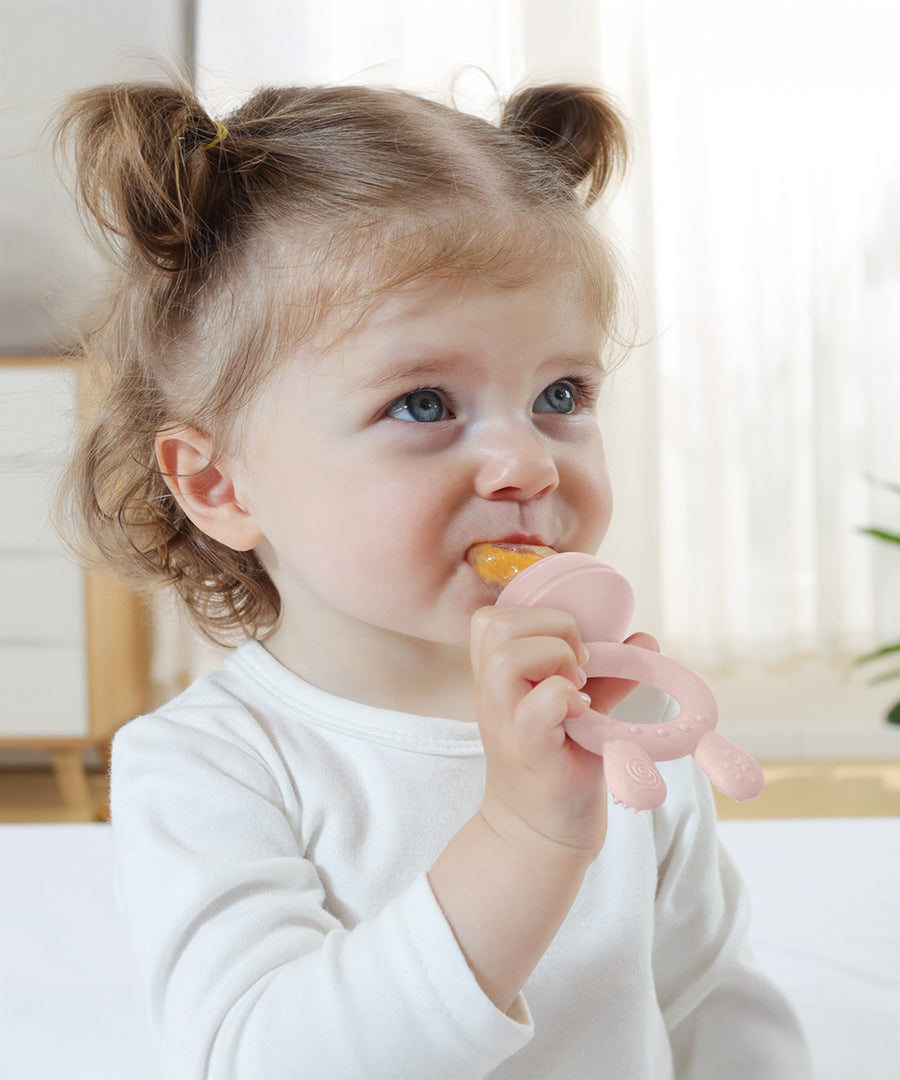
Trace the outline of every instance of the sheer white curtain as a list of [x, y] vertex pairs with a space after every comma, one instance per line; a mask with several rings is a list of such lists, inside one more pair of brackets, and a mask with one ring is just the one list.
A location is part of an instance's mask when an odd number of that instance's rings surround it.
[[[900, 632], [900, 560], [856, 531], [872, 520], [900, 523], [900, 501], [872, 488], [865, 473], [900, 479], [900, 142], [896, 137], [900, 82], [894, 49], [900, 24], [893, 3], [762, 0], [748, 6], [704, 0], [631, 0], [600, 5], [607, 16], [601, 67], [632, 108], [638, 132], [638, 190], [632, 194], [628, 227], [652, 301], [654, 339], [620, 390], [631, 439], [643, 447], [633, 468], [622, 436], [613, 447], [627, 507], [613, 540], [643, 583], [668, 648], [710, 668], [746, 660], [779, 664], [806, 656], [845, 658]], [[630, 536], [649, 532], [632, 555]]]
[[[462, 106], [488, 112], [494, 92], [480, 67], [502, 94], [526, 78], [582, 78], [610, 85], [632, 117], [636, 144], [635, 171], [616, 208], [622, 242], [635, 267], [648, 342], [614, 379], [604, 422], [618, 505], [606, 553], [636, 584], [640, 622], [663, 638], [670, 653], [711, 670], [746, 661], [782, 663], [805, 656], [846, 657], [900, 632], [900, 559], [855, 531], [872, 521], [900, 527], [900, 502], [866, 484], [867, 471], [900, 482], [900, 442], [896, 417], [900, 397], [900, 143], [894, 135], [900, 97], [893, 1], [758, 0], [754, 5], [723, 4], [715, 0], [461, 0], [424, 4], [419, 0], [311, 0], [303, 5], [282, 0], [197, 0], [197, 78], [212, 108], [224, 111], [261, 82], [388, 82], [445, 96], [452, 84]], [[196, 647], [168, 628], [157, 652], [160, 681], [174, 668], [197, 669]]]
[[371, 4], [356, 0], [263, 0], [249, 8], [242, 0], [197, 0], [196, 54], [199, 85], [212, 102], [226, 109], [262, 83], [275, 84], [362, 82], [399, 85], [428, 94], [446, 92], [452, 83], [471, 88], [476, 97], [485, 93], [488, 81], [458, 72], [465, 67], [480, 68], [501, 86], [515, 85], [525, 73], [518, 0], [458, 0], [423, 4], [420, 0], [389, 0]]

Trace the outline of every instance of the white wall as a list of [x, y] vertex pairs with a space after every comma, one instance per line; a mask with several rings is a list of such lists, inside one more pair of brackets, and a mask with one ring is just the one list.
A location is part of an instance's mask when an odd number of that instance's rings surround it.
[[46, 353], [70, 341], [72, 318], [82, 317], [101, 288], [102, 265], [85, 243], [73, 204], [54, 175], [47, 138], [41, 134], [49, 116], [70, 91], [104, 82], [153, 76], [154, 64], [161, 59], [184, 63], [188, 46], [188, 0], [0, 0], [0, 354]]

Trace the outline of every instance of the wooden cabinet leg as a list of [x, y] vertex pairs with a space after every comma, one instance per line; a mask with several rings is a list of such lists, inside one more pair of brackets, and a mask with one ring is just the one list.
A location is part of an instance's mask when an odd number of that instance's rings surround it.
[[80, 750], [53, 750], [51, 754], [55, 776], [65, 806], [73, 812], [73, 816], [85, 820], [92, 820], [94, 815], [90, 790]]

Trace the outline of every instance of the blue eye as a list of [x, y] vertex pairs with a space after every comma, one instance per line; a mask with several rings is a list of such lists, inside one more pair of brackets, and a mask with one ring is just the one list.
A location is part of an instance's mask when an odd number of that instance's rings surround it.
[[420, 389], [405, 395], [390, 405], [386, 414], [394, 419], [419, 423], [432, 423], [452, 418], [452, 415], [440, 391], [435, 389]]
[[539, 395], [533, 406], [534, 411], [540, 413], [547, 413], [568, 414], [575, 411], [579, 402], [577, 391], [573, 383], [567, 380], [561, 380], [550, 385]]

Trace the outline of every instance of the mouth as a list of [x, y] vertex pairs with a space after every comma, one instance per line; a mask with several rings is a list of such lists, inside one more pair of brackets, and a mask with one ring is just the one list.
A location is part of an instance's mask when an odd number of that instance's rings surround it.
[[514, 536], [490, 542], [480, 542], [472, 545], [467, 552], [467, 560], [483, 582], [496, 596], [512, 579], [515, 575], [543, 558], [556, 553], [554, 549], [541, 543], [539, 538], [515, 534]]
[[528, 534], [521, 532], [517, 532], [496, 536], [486, 537], [471, 544], [466, 553], [466, 557], [471, 563], [471, 553], [477, 549], [485, 550], [490, 547], [514, 552], [533, 553], [541, 557], [557, 553], [558, 549], [547, 543], [546, 539], [538, 534]]
[[500, 547], [516, 548], [521, 547], [534, 547], [549, 548], [544, 539], [536, 534], [513, 533], [505, 536], [486, 541]]

